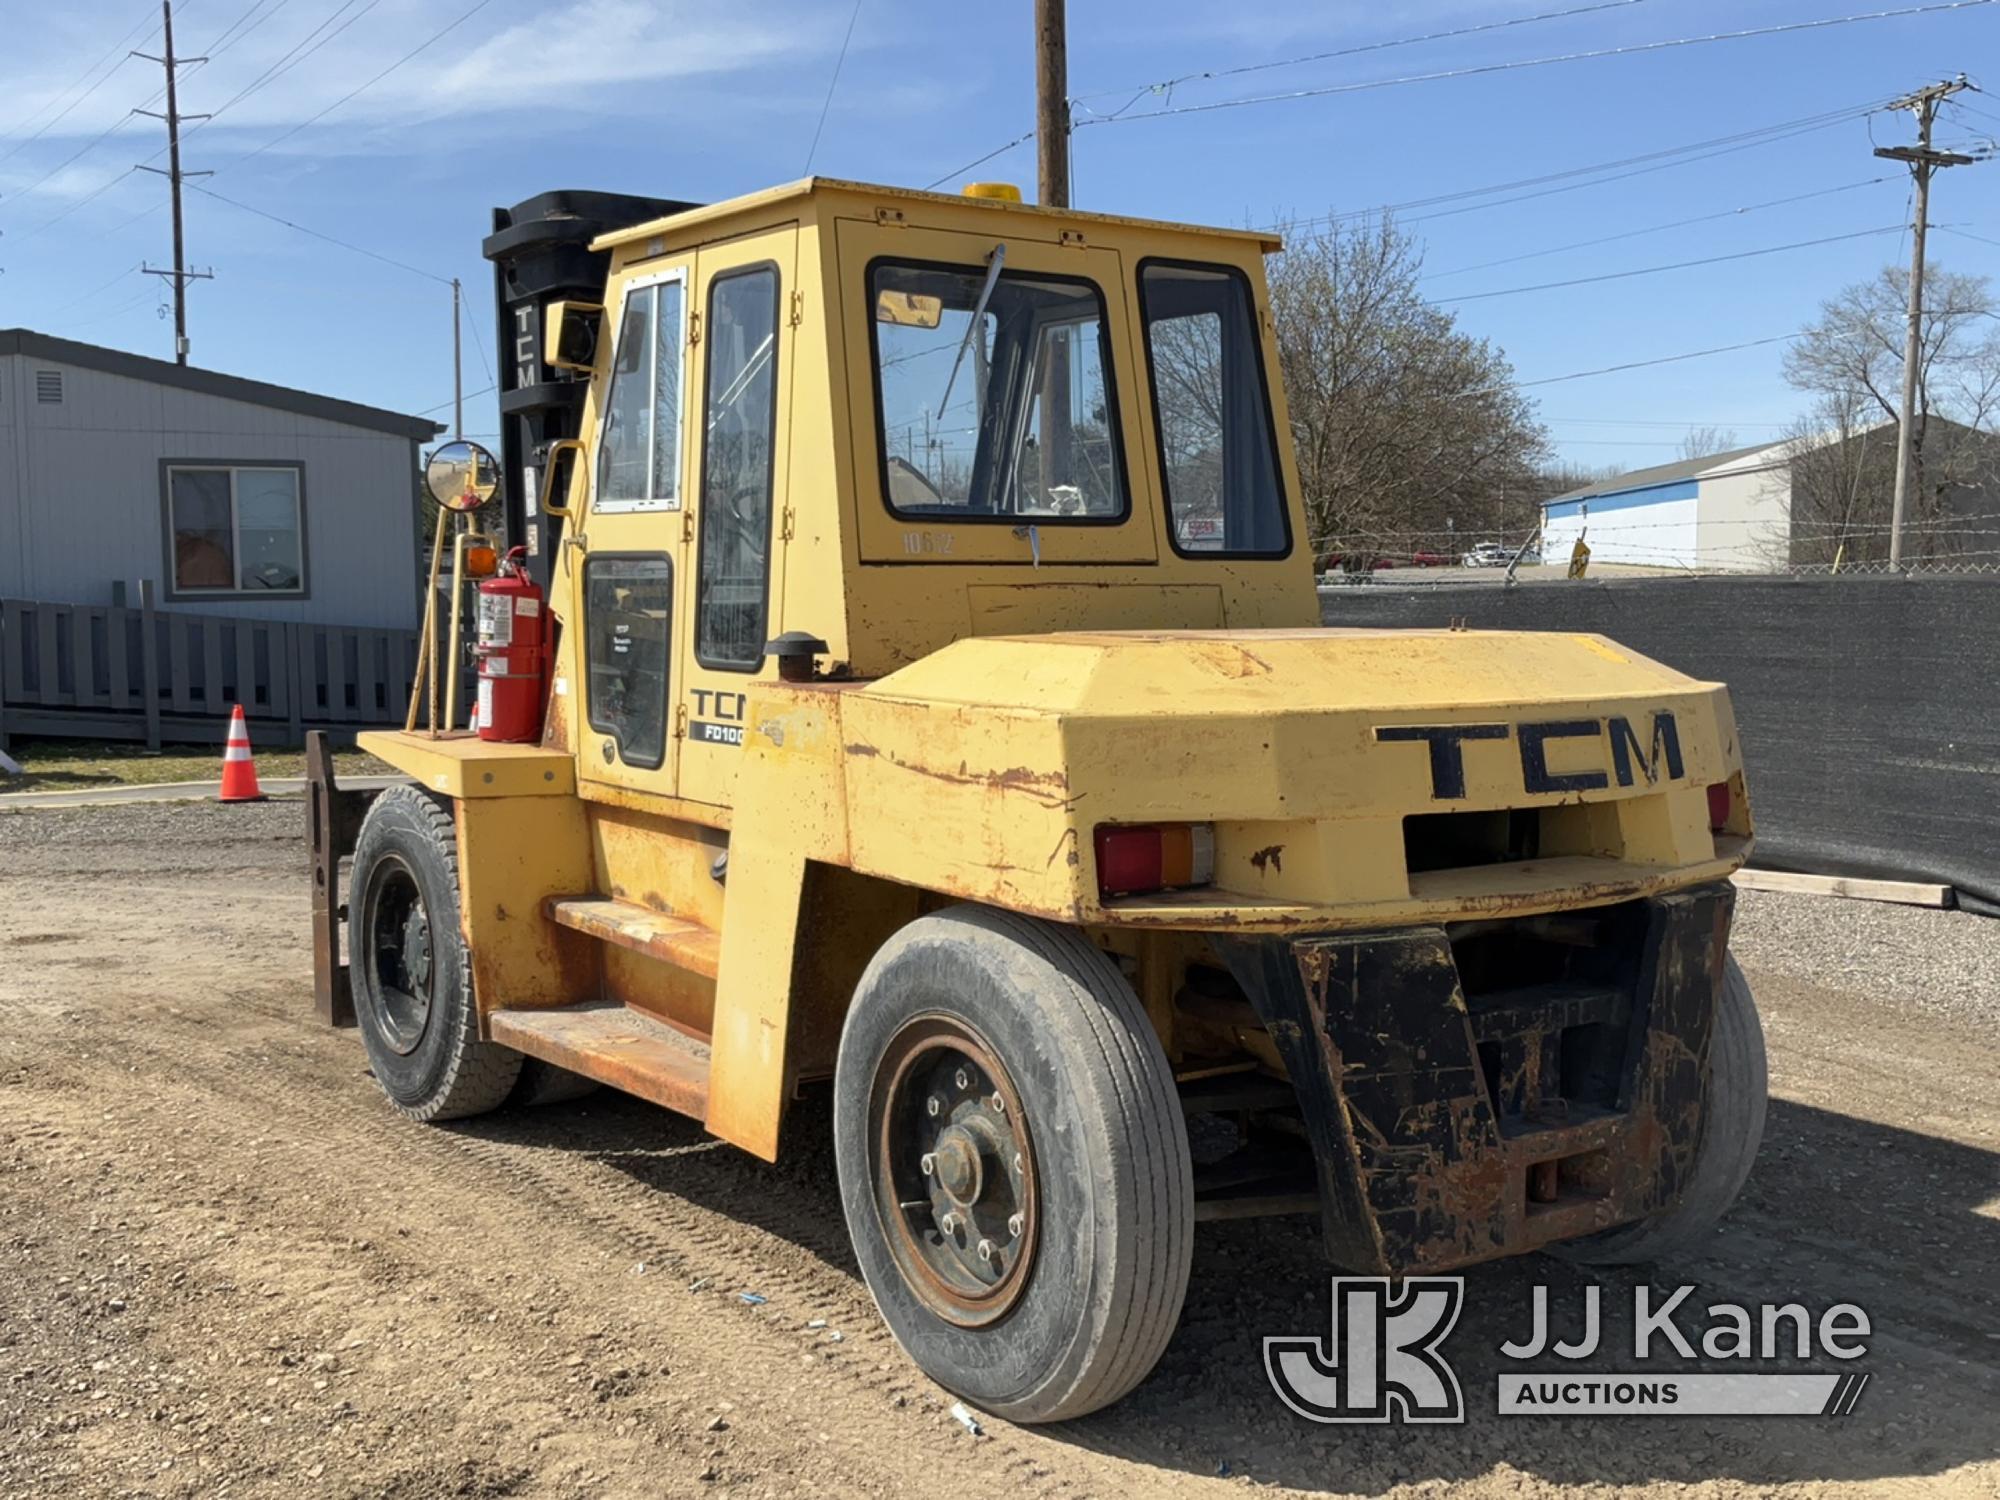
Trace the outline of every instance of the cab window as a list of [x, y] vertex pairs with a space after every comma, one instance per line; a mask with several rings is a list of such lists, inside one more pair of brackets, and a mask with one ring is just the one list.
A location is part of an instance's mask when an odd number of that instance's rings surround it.
[[661, 765], [665, 753], [670, 621], [672, 609], [672, 567], [665, 556], [593, 556], [584, 563], [588, 722], [594, 730], [613, 739], [625, 764], [651, 769]]
[[702, 470], [696, 645], [697, 659], [705, 666], [751, 671], [762, 659], [766, 630], [777, 387], [775, 376], [779, 278], [774, 267], [764, 266], [715, 278], [709, 290], [706, 338], [708, 342]]
[[1004, 271], [990, 285], [986, 268], [878, 261], [868, 272], [884, 494], [896, 516], [984, 521], [1114, 523], [1127, 517], [1128, 507], [1103, 296], [1090, 281]]
[[678, 509], [679, 504], [684, 287], [677, 278], [628, 289], [624, 300], [605, 411], [595, 509], [602, 512]]
[[1268, 387], [1247, 277], [1229, 268], [1151, 261], [1141, 263], [1139, 281], [1154, 413], [1170, 516], [1170, 538], [1177, 553], [1195, 556], [1277, 557], [1290, 552], [1289, 522], [1280, 480]]

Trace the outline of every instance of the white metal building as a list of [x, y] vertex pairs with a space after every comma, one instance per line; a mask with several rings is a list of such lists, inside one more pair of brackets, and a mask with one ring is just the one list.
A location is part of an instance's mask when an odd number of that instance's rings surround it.
[[1791, 520], [1790, 444], [1778, 443], [1736, 449], [1625, 474], [1555, 496], [1543, 504], [1543, 555], [1550, 563], [1565, 561], [1579, 536], [1587, 540], [1593, 562], [1759, 572], [1782, 567], [1789, 559]]
[[417, 529], [418, 444], [441, 431], [431, 420], [13, 328], [0, 331], [0, 597], [83, 604], [112, 603], [114, 585], [152, 579], [161, 609], [370, 628], [416, 628], [421, 616]]

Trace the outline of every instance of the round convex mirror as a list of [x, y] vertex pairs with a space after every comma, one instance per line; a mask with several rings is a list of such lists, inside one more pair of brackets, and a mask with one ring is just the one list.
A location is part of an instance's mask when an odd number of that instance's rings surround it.
[[428, 491], [440, 506], [453, 511], [470, 511], [478, 508], [497, 494], [500, 487], [500, 470], [498, 461], [488, 449], [474, 442], [458, 440], [441, 445], [431, 455], [426, 466], [425, 477]]

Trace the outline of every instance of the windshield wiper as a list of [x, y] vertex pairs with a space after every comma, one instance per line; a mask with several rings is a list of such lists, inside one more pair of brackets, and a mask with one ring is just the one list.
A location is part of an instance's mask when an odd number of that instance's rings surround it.
[[965, 334], [957, 351], [937, 416], [941, 421], [948, 406], [957, 373], [963, 362], [967, 348], [982, 325], [988, 303], [995, 287], [1004, 261], [1004, 242], [996, 245], [989, 257], [986, 275]]

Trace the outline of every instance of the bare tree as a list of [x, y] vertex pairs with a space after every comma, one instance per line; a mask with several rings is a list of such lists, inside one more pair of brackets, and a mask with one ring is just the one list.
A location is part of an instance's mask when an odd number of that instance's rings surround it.
[[[1829, 301], [1785, 356], [1785, 378], [1814, 401], [1789, 434], [1792, 449], [1794, 561], [1872, 560], [1886, 557], [1895, 463], [1895, 431], [1901, 385], [1908, 282], [1907, 269], [1889, 266], [1871, 280], [1849, 286]], [[1931, 267], [1926, 275], [1912, 435], [1913, 468], [1905, 552], [1920, 559], [1960, 552], [1952, 515], [1970, 495], [1998, 497], [1995, 426], [2000, 410], [2000, 317], [1989, 279]]]
[[1301, 480], [1317, 551], [1404, 553], [1444, 549], [1449, 522], [1460, 539], [1516, 532], [1538, 514], [1537, 471], [1548, 456], [1548, 436], [1515, 384], [1512, 369], [1501, 350], [1458, 329], [1453, 315], [1424, 301], [1416, 287], [1422, 259], [1411, 238], [1386, 219], [1287, 234], [1287, 249], [1270, 263], [1271, 292]]
[[1694, 460], [1740, 447], [1738, 436], [1734, 430], [1712, 426], [1697, 426], [1689, 429], [1679, 443], [1678, 454], [1681, 459]]

